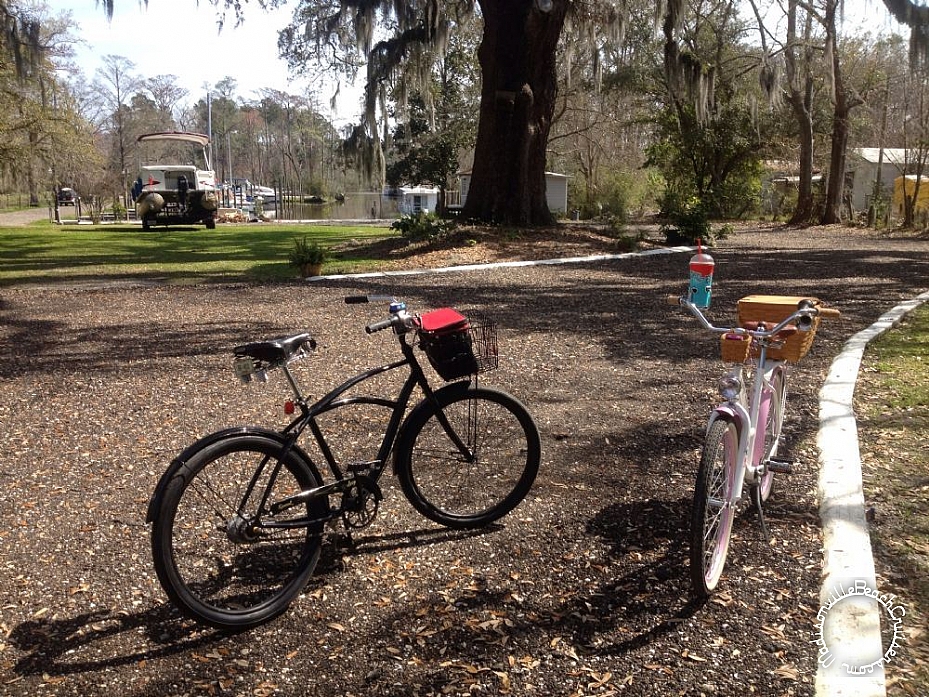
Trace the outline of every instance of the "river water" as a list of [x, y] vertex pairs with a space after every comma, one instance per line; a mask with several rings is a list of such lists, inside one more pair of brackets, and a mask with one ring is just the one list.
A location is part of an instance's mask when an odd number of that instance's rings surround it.
[[377, 192], [353, 192], [345, 194], [344, 201], [333, 201], [317, 204], [286, 201], [274, 212], [277, 220], [351, 220], [392, 219], [400, 216], [398, 207], [401, 198], [386, 196]]

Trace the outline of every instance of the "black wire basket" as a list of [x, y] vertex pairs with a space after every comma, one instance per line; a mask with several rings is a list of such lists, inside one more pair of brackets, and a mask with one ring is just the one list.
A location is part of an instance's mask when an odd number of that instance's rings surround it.
[[443, 380], [449, 381], [498, 368], [498, 350], [496, 324], [480, 312], [469, 312], [465, 314], [466, 320], [441, 330], [420, 332], [420, 346], [425, 351], [430, 363]]

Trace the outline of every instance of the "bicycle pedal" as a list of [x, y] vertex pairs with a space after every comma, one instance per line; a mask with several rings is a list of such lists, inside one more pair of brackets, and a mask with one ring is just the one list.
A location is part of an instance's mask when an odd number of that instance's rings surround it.
[[777, 460], [771, 459], [768, 463], [767, 467], [769, 471], [781, 474], [792, 474], [794, 461], [782, 460]]

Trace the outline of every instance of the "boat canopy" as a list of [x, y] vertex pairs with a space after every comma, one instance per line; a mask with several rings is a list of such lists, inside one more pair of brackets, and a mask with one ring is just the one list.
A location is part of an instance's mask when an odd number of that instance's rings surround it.
[[137, 142], [144, 142], [160, 140], [192, 143], [204, 147], [209, 144], [210, 140], [209, 136], [200, 133], [172, 131], [160, 132], [145, 134], [138, 136]]

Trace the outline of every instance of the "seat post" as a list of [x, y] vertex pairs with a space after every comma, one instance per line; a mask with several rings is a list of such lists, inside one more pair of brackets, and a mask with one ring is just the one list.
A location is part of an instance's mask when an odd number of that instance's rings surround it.
[[298, 403], [304, 404], [304, 399], [295, 377], [287, 364], [285, 362], [281, 367], [293, 392], [297, 399]]

